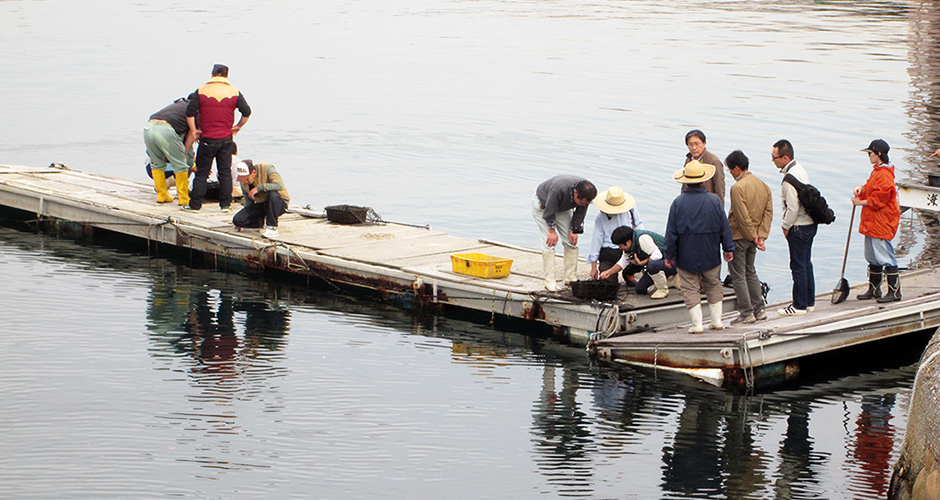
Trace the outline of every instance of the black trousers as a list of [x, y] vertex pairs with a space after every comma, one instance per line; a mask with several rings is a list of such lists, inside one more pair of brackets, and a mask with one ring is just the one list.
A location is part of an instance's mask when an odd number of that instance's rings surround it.
[[[265, 225], [269, 227], [278, 227], [278, 218], [287, 210], [287, 204], [277, 191], [268, 192], [268, 199], [264, 202], [256, 202], [245, 207], [235, 214], [233, 218], [233, 224], [238, 227], [247, 228], [259, 228]], [[246, 198], [249, 193], [245, 193]]]
[[232, 190], [231, 167], [232, 157], [236, 149], [235, 143], [231, 137], [224, 139], [200, 139], [195, 160], [196, 171], [190, 196], [190, 207], [197, 210], [201, 208], [204, 201], [207, 189], [207, 181], [214, 159], [217, 167], [219, 184], [219, 203], [220, 207], [230, 206], [232, 202]]
[[[614, 266], [619, 261], [623, 254], [623, 250], [606, 247], [602, 247], [599, 253], [598, 264], [598, 271], [602, 272]], [[642, 271], [643, 267], [634, 265], [631, 261], [621, 273], [621, 275], [626, 283], [632, 283], [630, 280], [636, 272]], [[618, 282], [618, 278], [615, 274], [608, 278], [609, 281]]]

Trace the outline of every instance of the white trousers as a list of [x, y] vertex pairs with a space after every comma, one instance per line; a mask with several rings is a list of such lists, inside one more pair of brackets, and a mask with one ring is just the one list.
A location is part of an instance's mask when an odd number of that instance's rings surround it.
[[[570, 231], [570, 226], [573, 215], [573, 209], [559, 212], [555, 214], [555, 225], [559, 240], [565, 248], [578, 248], [570, 242], [568, 235]], [[548, 225], [543, 217], [544, 211], [536, 194], [532, 197], [532, 214], [538, 226], [541, 235], [540, 246], [543, 251], [555, 250], [548, 246], [546, 242], [548, 237], [549, 229]]]

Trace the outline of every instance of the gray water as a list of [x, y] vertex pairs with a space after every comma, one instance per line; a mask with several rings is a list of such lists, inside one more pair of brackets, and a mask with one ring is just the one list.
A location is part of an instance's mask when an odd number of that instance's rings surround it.
[[[149, 115], [208, 79], [212, 63], [223, 62], [255, 111], [238, 139], [240, 156], [277, 164], [296, 204], [321, 207], [339, 202], [371, 206], [387, 220], [426, 224], [452, 234], [535, 247], [538, 235], [526, 206], [537, 183], [556, 173], [578, 173], [605, 187], [618, 184], [634, 195], [648, 229], [664, 228], [668, 203], [678, 191], [670, 176], [683, 163], [685, 132], [701, 127], [718, 156], [742, 148], [751, 158], [753, 172], [774, 187], [780, 179], [769, 159], [771, 143], [785, 136], [840, 218], [817, 236], [814, 259], [820, 291], [838, 281], [848, 228], [850, 188], [865, 182], [870, 166], [860, 149], [878, 136], [890, 142], [899, 179], [922, 180], [937, 164], [926, 156], [940, 145], [937, 117], [937, 6], [915, 2], [499, 1], [137, 2], [0, 1], [0, 163], [43, 166], [57, 160], [74, 169], [145, 181], [142, 127]], [[170, 261], [0, 229], [0, 324], [6, 325], [0, 368], [0, 498], [203, 497], [393, 498], [676, 497], [878, 498], [900, 443], [913, 371], [906, 363], [746, 399], [657, 373], [609, 373], [590, 365], [581, 351], [442, 317], [418, 319], [407, 313], [241, 276], [194, 270]], [[912, 216], [895, 242], [903, 266], [936, 262], [936, 221]], [[786, 248], [776, 228], [757, 266], [775, 301], [789, 296]], [[853, 237], [846, 275], [853, 284], [865, 280], [860, 237]]]
[[22, 277], [7, 284], [0, 303], [4, 328], [0, 363], [0, 497], [5, 498], [649, 498], [882, 498], [903, 432], [915, 367], [909, 364], [836, 377], [806, 387], [750, 396], [730, 394], [681, 376], [625, 369], [614, 372], [591, 364], [583, 350], [441, 316], [422, 317], [376, 303], [247, 276], [193, 268], [184, 263], [0, 227], [0, 275]]

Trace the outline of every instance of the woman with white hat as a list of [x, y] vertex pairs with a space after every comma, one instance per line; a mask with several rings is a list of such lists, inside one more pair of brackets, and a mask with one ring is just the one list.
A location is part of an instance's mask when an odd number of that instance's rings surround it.
[[[590, 267], [590, 275], [592, 279], [598, 279], [599, 274], [615, 265], [620, 259], [623, 252], [618, 246], [611, 242], [611, 236], [616, 228], [623, 226], [639, 229], [645, 229], [635, 207], [635, 200], [630, 194], [625, 192], [618, 186], [613, 186], [606, 191], [598, 193], [594, 201], [600, 212], [595, 219], [590, 252], [587, 258], [587, 262]], [[628, 285], [633, 284], [633, 275], [640, 270], [630, 266], [623, 271], [623, 276]], [[616, 282], [618, 277], [614, 274], [609, 279]]]

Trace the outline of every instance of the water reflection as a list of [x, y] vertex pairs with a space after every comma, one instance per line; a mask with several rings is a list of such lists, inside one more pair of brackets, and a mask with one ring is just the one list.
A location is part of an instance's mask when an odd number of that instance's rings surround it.
[[780, 462], [777, 472], [777, 478], [774, 484], [774, 490], [778, 498], [787, 498], [810, 497], [815, 496], [814, 490], [818, 483], [817, 474], [817, 469], [824, 465], [828, 457], [823, 454], [817, 455], [813, 453], [813, 440], [809, 431], [809, 402], [799, 401], [788, 404], [788, 414], [786, 420], [786, 431], [779, 450]]
[[687, 494], [703, 494], [711, 497], [720, 491], [721, 479], [719, 464], [719, 441], [718, 426], [722, 412], [712, 403], [696, 398], [688, 398], [681, 412], [673, 443], [663, 448], [664, 480], [663, 486], [666, 491]]
[[[69, 304], [67, 297], [79, 290], [85, 304], [95, 304], [99, 294], [112, 302], [116, 310], [140, 309], [126, 324], [117, 314], [102, 317], [89, 341], [19, 325], [25, 334], [6, 344], [1, 365], [8, 383], [0, 387], [0, 397], [20, 403], [0, 407], [0, 422], [42, 421], [41, 427], [0, 425], [12, 454], [0, 462], [0, 484], [55, 454], [67, 469], [84, 463], [56, 438], [63, 427], [93, 425], [115, 441], [98, 445], [133, 464], [128, 470], [111, 466], [109, 480], [121, 484], [153, 461], [176, 464], [153, 478], [157, 484], [174, 477], [181, 487], [199, 488], [207, 478], [234, 486], [220, 492], [248, 491], [252, 479], [263, 475], [273, 492], [315, 491], [326, 497], [376, 497], [384, 492], [361, 478], [402, 478], [413, 498], [434, 498], [441, 481], [462, 485], [463, 498], [496, 497], [529, 498], [532, 494], [592, 498], [653, 497], [806, 498], [843, 496], [846, 482], [852, 498], [877, 498], [883, 494], [906, 406], [897, 402], [909, 392], [914, 367], [880, 370], [756, 396], [733, 394], [671, 374], [592, 366], [582, 350], [440, 316], [416, 316], [396, 308], [257, 279], [188, 268], [171, 262], [0, 229], [0, 273], [27, 269], [41, 292], [19, 291], [15, 299], [26, 315], [44, 316], [29, 309], [38, 304]], [[93, 416], [31, 411], [30, 394], [43, 394], [42, 401], [61, 399], [48, 384], [40, 388], [25, 385], [37, 368], [29, 355], [45, 347], [85, 360], [84, 373], [111, 374], [113, 362], [100, 354], [102, 331], [116, 352], [139, 357], [127, 380], [108, 375], [110, 385], [141, 393], [134, 406], [119, 398], [98, 397]], [[63, 391], [93, 392], [79, 377]], [[0, 311], [10, 311], [12, 298], [0, 296]], [[63, 489], [36, 497], [68, 497]], [[66, 268], [69, 272], [44, 272], [45, 268]], [[109, 282], [124, 293], [102, 288]], [[48, 450], [34, 456], [24, 450]]]
[[857, 460], [861, 469], [855, 490], [872, 493], [882, 498], [886, 494], [890, 477], [890, 468], [894, 460], [892, 456], [896, 439], [895, 430], [891, 422], [896, 398], [895, 394], [869, 394], [862, 397], [861, 408], [857, 418], [852, 457]]
[[[892, 417], [894, 396], [867, 394], [867, 386], [891, 387], [912, 373], [892, 371], [858, 384], [859, 376], [834, 381], [788, 395], [752, 396], [732, 394], [680, 378], [654, 376], [626, 369], [614, 371], [592, 366], [580, 351], [543, 340], [456, 322], [436, 316], [417, 316], [371, 304], [335, 298], [267, 283], [249, 299], [227, 286], [193, 286], [171, 273], [155, 275], [148, 312], [155, 356], [171, 352], [175, 358], [188, 360], [185, 370], [192, 386], [200, 391], [188, 398], [195, 405], [191, 411], [166, 417], [186, 420], [190, 430], [198, 430], [192, 420], [204, 420], [201, 430], [211, 434], [239, 433], [236, 400], [247, 396], [250, 384], [259, 395], [274, 390], [270, 378], [286, 375], [276, 359], [287, 345], [291, 307], [277, 306], [278, 296], [289, 296], [296, 302], [354, 312], [358, 319], [389, 324], [413, 337], [447, 340], [452, 363], [469, 366], [474, 376], [494, 380], [504, 377], [499, 371], [532, 364], [541, 370], [540, 383], [531, 407], [531, 459], [551, 491], [566, 497], [594, 497], [622, 490], [622, 484], [609, 478], [609, 466], [637, 468], [648, 474], [626, 492], [646, 491], [674, 497], [744, 497], [811, 498], [832, 494], [832, 486], [820, 477], [839, 450], [828, 442], [825, 451], [817, 451], [810, 425], [821, 426], [813, 406], [831, 396], [842, 397], [850, 386], [857, 389], [861, 403], [851, 438], [845, 436], [845, 452], [857, 466], [846, 465], [856, 498], [874, 498], [884, 493], [895, 436], [888, 422]], [[659, 442], [658, 459], [639, 467], [649, 437]], [[203, 455], [200, 460], [205, 466], [230, 468], [239, 466]], [[200, 412], [209, 403], [229, 410]], [[838, 422], [831, 422], [829, 434], [842, 430]], [[416, 347], [425, 343], [415, 338]]]
[[[258, 368], [278, 358], [277, 353], [286, 347], [285, 337], [289, 328], [290, 311], [262, 299], [237, 298], [235, 292], [229, 289], [218, 290], [178, 282], [172, 274], [156, 275], [149, 299], [147, 316], [153, 342], [152, 352], [156, 355], [170, 351], [179, 356], [187, 356], [193, 361], [189, 371], [200, 386], [208, 388], [213, 386], [219, 389], [210, 391], [219, 399], [230, 399], [233, 390], [238, 390], [238, 378], [245, 375], [246, 370]], [[243, 317], [240, 333], [236, 325], [236, 314]]]
[[[929, 158], [930, 154], [940, 147], [940, 46], [936, 43], [940, 36], [940, 4], [933, 2], [919, 2], [909, 15], [911, 30], [909, 56], [910, 64], [910, 98], [906, 105], [911, 127], [904, 135], [913, 146], [905, 158], [910, 167], [908, 171], [909, 179], [927, 186], [929, 174], [940, 174], [936, 158]], [[940, 219], [937, 212], [917, 212], [914, 220], [909, 223], [915, 230], [922, 229], [925, 239], [921, 253], [913, 259], [920, 265], [940, 265]], [[902, 249], [907, 242], [902, 231]]]
[[533, 427], [535, 460], [540, 470], [556, 488], [569, 494], [588, 494], [592, 493], [593, 473], [592, 458], [596, 443], [592, 434], [588, 429], [588, 417], [580, 407], [577, 397], [580, 386], [579, 380], [580, 374], [575, 370], [562, 369], [560, 389], [556, 388], [556, 367], [547, 363], [543, 371], [541, 391], [533, 410]]

